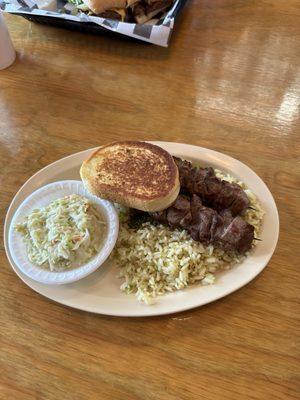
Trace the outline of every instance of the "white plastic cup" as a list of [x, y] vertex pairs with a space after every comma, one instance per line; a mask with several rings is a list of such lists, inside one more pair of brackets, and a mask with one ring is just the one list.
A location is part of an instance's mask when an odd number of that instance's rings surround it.
[[0, 70], [4, 69], [8, 67], [15, 61], [16, 55], [12, 42], [1, 11], [0, 12]]

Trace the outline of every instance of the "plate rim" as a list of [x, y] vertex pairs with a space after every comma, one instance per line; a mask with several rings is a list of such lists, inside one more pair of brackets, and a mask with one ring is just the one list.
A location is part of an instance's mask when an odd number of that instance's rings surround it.
[[[94, 147], [70, 154], [55, 161], [47, 165], [39, 170], [26, 180], [26, 181], [20, 188], [13, 197], [6, 213], [4, 225], [4, 246], [6, 255], [11, 267], [18, 277], [29, 287], [36, 292], [50, 300], [65, 306], [75, 309], [102, 315], [125, 317], [147, 317], [172, 314], [203, 306], [227, 296], [245, 286], [259, 275], [268, 264], [274, 253], [278, 242], [280, 225], [278, 209], [274, 197], [266, 184], [252, 169], [242, 162], [226, 154], [207, 148], [190, 144], [177, 142], [159, 141], [147, 141], [162, 147], [182, 146], [185, 148], [182, 152], [196, 150], [206, 151], [217, 160], [224, 159], [241, 168], [249, 174], [261, 185], [271, 201], [275, 219], [274, 233], [274, 237], [272, 241], [272, 246], [262, 265], [256, 273], [236, 286], [228, 288], [225, 292], [215, 296], [212, 299], [200, 301], [196, 304], [191, 305], [189, 304], [180, 306], [175, 309], [162, 311], [155, 309], [151, 312], [151, 306], [147, 307], [148, 312], [124, 312], [123, 310], [115, 312], [114, 310], [108, 312], [96, 310], [92, 307], [80, 306], [75, 306], [67, 301], [57, 300], [45, 294], [33, 287], [26, 281], [13, 261], [9, 250], [7, 236], [9, 228], [9, 224], [8, 220], [13, 218], [14, 213], [12, 210], [14, 206], [18, 208], [15, 203], [19, 196], [30, 183], [41, 174], [51, 167], [55, 167], [62, 162], [66, 162], [68, 159], [72, 159], [74, 164], [76, 164], [76, 160], [84, 154], [89, 154], [102, 146]], [[26, 197], [33, 193], [33, 189]]]

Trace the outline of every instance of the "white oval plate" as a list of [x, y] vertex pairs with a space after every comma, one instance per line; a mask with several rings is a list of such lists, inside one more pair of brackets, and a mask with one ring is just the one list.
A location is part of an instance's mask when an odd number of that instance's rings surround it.
[[[30, 278], [41, 283], [56, 285], [69, 283], [77, 281], [87, 276], [96, 270], [106, 261], [114, 247], [118, 236], [119, 221], [117, 212], [111, 202], [99, 198], [90, 194], [85, 188], [82, 181], [74, 180], [64, 180], [48, 184], [35, 191], [23, 201], [16, 211], [10, 224], [8, 244], [10, 253], [14, 262], [21, 271]], [[22, 236], [14, 229], [15, 225], [22, 222], [26, 216], [35, 209], [45, 207], [54, 200], [70, 195], [71, 194], [77, 194], [91, 200], [95, 206], [101, 213], [106, 222], [107, 232], [100, 251], [88, 263], [76, 268], [60, 272], [47, 270], [39, 267], [32, 263], [28, 258], [25, 244]]]
[[264, 183], [252, 170], [242, 163], [228, 156], [208, 149], [190, 145], [168, 142], [151, 142], [162, 147], [174, 155], [200, 162], [207, 166], [211, 166], [230, 173], [244, 182], [258, 197], [266, 213], [264, 219], [261, 240], [250, 255], [243, 263], [235, 266], [230, 270], [217, 274], [216, 284], [207, 286], [194, 285], [180, 291], [159, 297], [156, 303], [150, 306], [139, 303], [134, 295], [127, 295], [120, 291], [121, 280], [117, 278], [117, 268], [107, 262], [99, 269], [91, 275], [77, 282], [61, 286], [48, 286], [32, 280], [22, 273], [14, 263], [8, 247], [8, 233], [13, 214], [24, 199], [39, 187], [55, 181], [71, 179], [79, 179], [79, 170], [81, 163], [96, 149], [91, 149], [74, 154], [57, 161], [44, 168], [31, 177], [22, 187], [15, 196], [9, 208], [6, 218], [4, 230], [4, 240], [7, 256], [15, 272], [27, 285], [37, 292], [59, 303], [82, 310], [96, 313], [117, 316], [150, 316], [167, 314], [182, 311], [203, 305], [223, 297], [244, 286], [260, 273], [267, 264], [271, 257], [277, 244], [279, 229], [279, 219], [275, 202], [270, 192]]

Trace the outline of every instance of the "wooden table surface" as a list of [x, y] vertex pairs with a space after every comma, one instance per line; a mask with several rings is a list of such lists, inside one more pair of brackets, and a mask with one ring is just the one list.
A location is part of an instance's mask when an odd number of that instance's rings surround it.
[[279, 244], [267, 268], [246, 287], [215, 303], [176, 315], [143, 319], [115, 318], [85, 313], [53, 303], [30, 289], [12, 271], [1, 242], [0, 277], [0, 399], [99, 400], [256, 399], [299, 399], [299, 288], [300, 276], [299, 253], [299, 179], [300, 124], [299, 113], [300, 91], [300, 9], [298, 0], [201, 0], [188, 2], [178, 21], [169, 49], [71, 32], [31, 23], [17, 16], [5, 16], [18, 54], [17, 60], [11, 68], [0, 72], [0, 113], [1, 223], [14, 193], [36, 171], [61, 157], [111, 141], [126, 138], [185, 142], [211, 148], [237, 158], [252, 168], [267, 183], [278, 205], [281, 223]]

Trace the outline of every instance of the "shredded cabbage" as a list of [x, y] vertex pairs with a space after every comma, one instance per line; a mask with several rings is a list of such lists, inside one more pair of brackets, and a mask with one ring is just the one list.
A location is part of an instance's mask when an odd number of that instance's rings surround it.
[[69, 2], [77, 6], [80, 5], [84, 4], [83, 0], [68, 0]]
[[68, 0], [68, 2], [76, 6], [77, 8], [78, 9], [82, 11], [89, 11], [89, 7], [81, 0]]
[[33, 263], [53, 271], [59, 271], [77, 267], [86, 263], [99, 252], [102, 244], [105, 232], [105, 223], [97, 211], [95, 207], [88, 199], [78, 195], [74, 194], [58, 199], [43, 208], [34, 210], [25, 218], [24, 222], [16, 225], [15, 229], [22, 234], [25, 242], [29, 260]]

